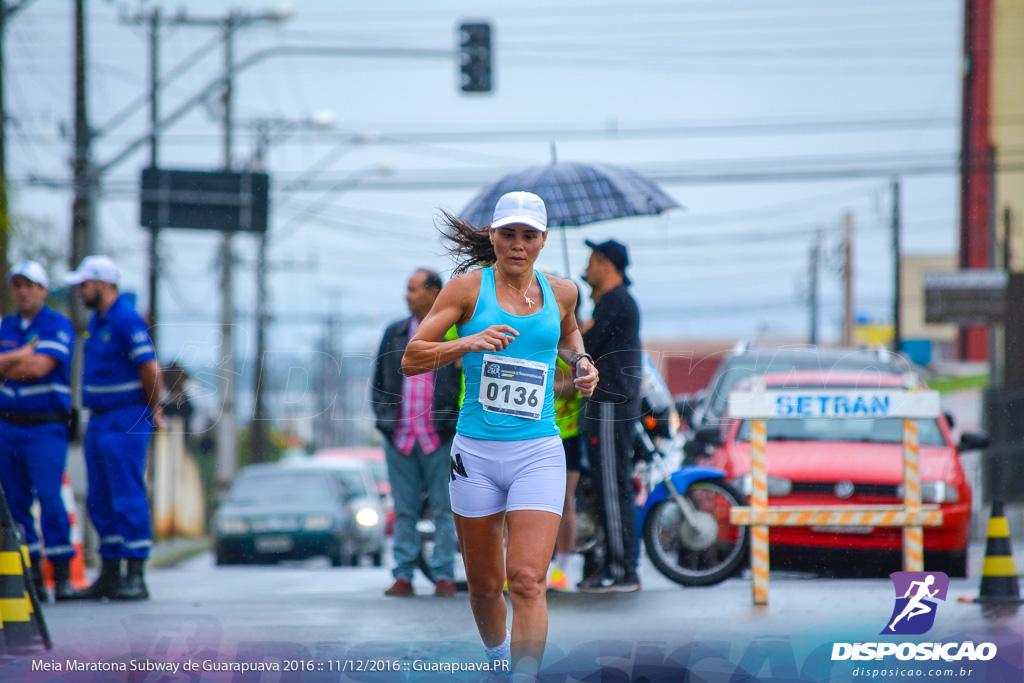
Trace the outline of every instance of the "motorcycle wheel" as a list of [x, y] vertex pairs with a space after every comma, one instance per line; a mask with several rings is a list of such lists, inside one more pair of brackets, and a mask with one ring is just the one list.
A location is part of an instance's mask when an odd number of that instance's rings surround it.
[[718, 583], [733, 575], [746, 560], [749, 543], [749, 529], [745, 526], [736, 526], [729, 523], [729, 512], [732, 507], [746, 505], [746, 499], [725, 481], [696, 481], [684, 493], [699, 513], [711, 517], [718, 531], [714, 539], [702, 538], [687, 524], [677, 503], [670, 498], [651, 507], [644, 524], [643, 535], [647, 554], [658, 570], [674, 582], [687, 586], [703, 586]]

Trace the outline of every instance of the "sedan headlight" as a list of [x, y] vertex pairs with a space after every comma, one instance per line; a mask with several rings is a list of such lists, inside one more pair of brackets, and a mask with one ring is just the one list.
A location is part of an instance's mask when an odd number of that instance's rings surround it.
[[[957, 489], [953, 486], [944, 481], [923, 481], [921, 484], [921, 498], [923, 503], [953, 503], [959, 501], [959, 494]], [[903, 486], [901, 483], [896, 490], [896, 494], [901, 500], [903, 497]]]
[[[784, 478], [774, 477], [767, 477], [767, 493], [771, 496], [784, 496], [789, 494], [792, 489], [792, 484], [790, 480]], [[745, 476], [732, 480], [731, 484], [747, 497], [752, 496], [752, 475], [746, 475]]]
[[217, 528], [223, 534], [243, 534], [248, 532], [249, 528], [249, 524], [245, 519], [226, 517], [218, 519]]
[[304, 531], [323, 531], [331, 528], [333, 521], [332, 517], [329, 515], [311, 515], [303, 518], [302, 524]]
[[356, 519], [357, 523], [363, 526], [370, 527], [376, 526], [379, 521], [379, 515], [374, 509], [366, 507], [359, 510], [356, 515]]

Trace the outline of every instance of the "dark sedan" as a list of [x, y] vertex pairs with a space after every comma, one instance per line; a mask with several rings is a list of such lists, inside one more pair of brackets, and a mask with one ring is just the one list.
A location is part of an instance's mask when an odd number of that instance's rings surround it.
[[353, 503], [357, 500], [348, 494], [338, 478], [323, 470], [290, 468], [273, 465], [256, 465], [242, 470], [233, 483], [215, 518], [214, 530], [217, 565], [251, 562], [274, 562], [284, 559], [302, 559], [322, 555], [328, 557], [333, 566], [357, 565], [361, 554], [367, 551], [358, 525], [366, 521], [367, 513]]

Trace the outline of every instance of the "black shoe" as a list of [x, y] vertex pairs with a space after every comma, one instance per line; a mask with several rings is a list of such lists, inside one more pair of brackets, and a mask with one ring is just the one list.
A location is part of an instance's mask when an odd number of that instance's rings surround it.
[[73, 600], [75, 593], [70, 581], [70, 571], [68, 562], [52, 562], [54, 582], [54, 602]]
[[586, 578], [577, 584], [578, 591], [586, 593], [603, 593], [612, 592], [616, 583], [613, 578], [606, 574], [600, 573]]
[[625, 575], [623, 579], [614, 583], [611, 590], [614, 592], [620, 592], [624, 593], [631, 592], [635, 592], [641, 590], [641, 585], [638, 576], [634, 571]]
[[103, 558], [100, 576], [88, 588], [73, 593], [65, 599], [72, 600], [107, 600], [114, 599], [120, 589], [122, 581], [121, 570], [121, 560], [117, 558]]
[[144, 564], [145, 560], [141, 558], [132, 558], [127, 561], [127, 566], [126, 575], [119, 589], [116, 593], [114, 599], [121, 601], [137, 601], [149, 599], [149, 594], [143, 576]]

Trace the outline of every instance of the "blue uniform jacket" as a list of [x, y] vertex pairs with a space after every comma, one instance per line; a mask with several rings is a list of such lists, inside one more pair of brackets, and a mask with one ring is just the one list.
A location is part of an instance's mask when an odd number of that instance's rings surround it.
[[35, 352], [56, 358], [57, 363], [52, 371], [44, 377], [30, 381], [0, 380], [0, 410], [23, 413], [57, 413], [70, 411], [70, 388], [69, 384], [71, 357], [74, 344], [74, 332], [69, 319], [45, 306], [25, 327], [18, 314], [6, 316], [0, 322], [0, 352], [11, 351], [35, 339], [36, 343]]
[[97, 313], [91, 319], [88, 328], [88, 335], [84, 343], [84, 362], [82, 396], [84, 406], [93, 411], [107, 411], [138, 403], [144, 403], [141, 380], [138, 371], [139, 367], [155, 358], [155, 351], [145, 322], [121, 295], [102, 317]]

